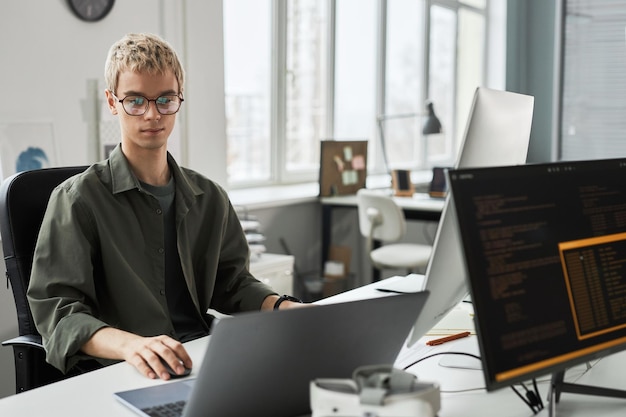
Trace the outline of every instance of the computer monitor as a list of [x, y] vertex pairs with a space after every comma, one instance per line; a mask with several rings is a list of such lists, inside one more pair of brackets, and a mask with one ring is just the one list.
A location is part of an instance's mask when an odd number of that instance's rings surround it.
[[[533, 115], [534, 98], [527, 95], [479, 87], [475, 92], [462, 143], [455, 167], [480, 167], [525, 164]], [[435, 237], [432, 254], [425, 273], [425, 289], [429, 291], [430, 295], [409, 336], [407, 342], [409, 347], [430, 330], [468, 295], [462, 251], [455, 210], [448, 195], [446, 199]]]
[[[626, 348], [626, 181], [626, 159], [565, 162], [508, 167], [450, 170], [449, 179], [463, 244], [464, 256], [487, 389], [492, 390], [548, 374], [557, 375], [552, 384], [558, 391], [565, 369]], [[625, 397], [626, 393], [620, 391], [616, 397]], [[593, 393], [570, 390], [563, 389], [568, 392]]]

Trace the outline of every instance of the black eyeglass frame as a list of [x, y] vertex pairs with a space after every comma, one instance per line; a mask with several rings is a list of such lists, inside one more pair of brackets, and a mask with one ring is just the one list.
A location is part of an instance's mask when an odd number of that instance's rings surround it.
[[[177, 113], [180, 109], [184, 100], [181, 93], [168, 95], [162, 95], [154, 99], [148, 99], [147, 97], [139, 95], [130, 95], [125, 97], [121, 99], [117, 97], [115, 93], [111, 92], [111, 94], [122, 106], [126, 114], [130, 116], [141, 116], [145, 114], [148, 110], [150, 102], [155, 102], [155, 107], [158, 113], [162, 115], [172, 115]], [[146, 100], [146, 104], [143, 112], [139, 114], [133, 114], [129, 113], [124, 104], [124, 100], [130, 97], [140, 97]], [[175, 112], [169, 113], [162, 113], [157, 102], [158, 99], [162, 97], [170, 97], [174, 96], [181, 100], [178, 107]]]

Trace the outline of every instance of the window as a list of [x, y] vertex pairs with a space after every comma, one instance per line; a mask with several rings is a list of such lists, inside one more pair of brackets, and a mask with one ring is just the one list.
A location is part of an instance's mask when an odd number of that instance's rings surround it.
[[272, 110], [272, 33], [271, 0], [230, 0], [223, 3], [224, 10], [225, 102], [227, 121], [226, 127], [227, 141], [227, 171], [228, 181], [232, 183], [245, 183], [253, 179], [263, 182], [271, 181], [272, 151], [271, 130]]
[[[326, 139], [368, 139], [369, 172], [386, 172], [390, 166], [414, 169], [453, 164], [475, 87], [484, 83], [487, 0], [229, 0], [224, 3], [225, 71], [228, 162], [228, 181], [230, 187], [318, 180], [320, 141]], [[425, 137], [421, 134], [426, 100], [431, 100], [444, 128], [444, 133]], [[384, 122], [387, 164], [382, 155], [377, 119], [381, 115], [415, 113], [412, 119]]]
[[625, 154], [624, 131], [626, 131], [626, 119], [624, 113], [626, 90], [626, 79], [623, 72], [626, 67], [625, 45], [626, 3], [606, 0], [567, 0], [564, 5], [563, 27], [562, 85], [561, 98], [560, 147], [557, 158], [561, 160], [596, 159], [616, 157]]
[[385, 48], [384, 101], [381, 105], [381, 113], [390, 118], [381, 123], [384, 133], [385, 145], [387, 156], [387, 169], [414, 169], [415, 162], [424, 158], [420, 144], [421, 133], [419, 128], [422, 116], [407, 116], [423, 112], [426, 95], [424, 81], [426, 76], [425, 57], [425, 8], [422, 2], [409, 0], [388, 1], [385, 25]]
[[341, 0], [336, 3], [335, 26], [334, 117], [334, 127], [332, 137], [337, 140], [344, 140], [369, 139], [375, 127], [376, 113], [377, 34], [378, 22], [377, 18], [378, 0]]
[[225, 92], [227, 125], [227, 172], [229, 185], [235, 186], [313, 180], [319, 164], [319, 140], [327, 136], [328, 82], [328, 17], [327, 2], [315, 0], [272, 1], [268, 0], [229, 0], [224, 3], [225, 75]]
[[285, 122], [277, 127], [284, 126], [285, 130], [284, 151], [285, 161], [280, 179], [284, 182], [291, 182], [297, 179], [311, 179], [310, 173], [319, 171], [320, 150], [319, 141], [327, 136], [326, 112], [328, 107], [327, 98], [328, 49], [329, 45], [327, 37], [328, 27], [326, 2], [317, 0], [293, 0], [286, 3], [286, 71], [284, 75], [285, 85]]

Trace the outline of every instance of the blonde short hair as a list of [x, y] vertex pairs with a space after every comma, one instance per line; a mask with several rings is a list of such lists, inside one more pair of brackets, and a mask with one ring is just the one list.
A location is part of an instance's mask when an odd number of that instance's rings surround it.
[[184, 71], [176, 53], [170, 44], [156, 35], [140, 33], [129, 33], [110, 47], [105, 66], [105, 80], [107, 89], [116, 94], [119, 74], [124, 71], [132, 71], [150, 74], [164, 74], [170, 71], [174, 74], [178, 82], [179, 92], [183, 93], [184, 79]]

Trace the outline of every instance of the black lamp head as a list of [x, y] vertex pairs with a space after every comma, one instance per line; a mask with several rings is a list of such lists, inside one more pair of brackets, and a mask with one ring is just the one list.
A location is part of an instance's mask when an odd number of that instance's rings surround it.
[[434, 110], [433, 103], [429, 101], [426, 106], [427, 110], [427, 117], [424, 124], [422, 132], [425, 135], [442, 133], [442, 126], [440, 121], [435, 114]]

